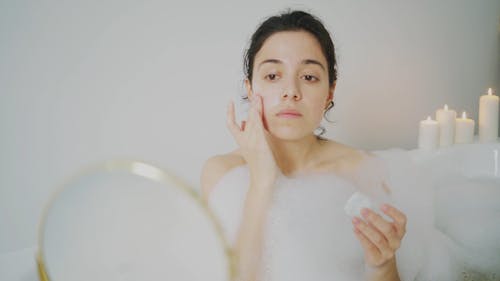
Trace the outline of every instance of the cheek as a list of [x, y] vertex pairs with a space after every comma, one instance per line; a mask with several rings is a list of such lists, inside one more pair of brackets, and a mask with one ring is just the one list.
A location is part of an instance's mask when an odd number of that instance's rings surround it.
[[310, 110], [311, 108], [310, 115], [313, 120], [314, 118], [314, 122], [319, 122], [323, 118], [323, 114], [325, 109], [325, 101], [321, 99], [322, 100], [318, 99], [319, 100], [316, 100], [310, 104]]
[[325, 106], [326, 101], [322, 100], [321, 100], [317, 103], [316, 107], [316, 111], [320, 119], [321, 119], [326, 108], [326, 104]]
[[264, 116], [268, 116], [266, 115], [271, 113], [269, 112], [274, 108], [280, 104], [280, 95], [278, 94], [273, 93], [269, 92], [255, 91], [254, 93], [261, 96], [262, 100], [262, 101]]
[[256, 82], [253, 86], [254, 92], [264, 97], [269, 97], [279, 95], [283, 92], [283, 87], [284, 86], [279, 83], [260, 83]]
[[279, 99], [277, 99], [272, 95], [261, 94], [262, 98], [262, 110], [264, 114], [264, 118], [265, 118], [271, 114], [271, 110], [279, 104]]

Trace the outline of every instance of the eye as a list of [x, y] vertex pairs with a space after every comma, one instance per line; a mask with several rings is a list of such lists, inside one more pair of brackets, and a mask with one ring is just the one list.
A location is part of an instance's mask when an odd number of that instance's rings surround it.
[[269, 74], [265, 76], [265, 78], [272, 81], [276, 80], [277, 76], [276, 74]]
[[305, 75], [303, 76], [305, 80], [312, 82], [320, 80], [318, 78], [312, 75]]

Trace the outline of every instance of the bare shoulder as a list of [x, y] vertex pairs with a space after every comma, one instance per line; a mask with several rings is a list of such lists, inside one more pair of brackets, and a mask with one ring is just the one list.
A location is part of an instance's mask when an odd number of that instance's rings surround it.
[[230, 170], [234, 168], [245, 164], [244, 158], [239, 154], [238, 150], [236, 150], [225, 154], [221, 154], [213, 156], [206, 160], [204, 164], [200, 178], [201, 190], [203, 200], [207, 200], [211, 192], [220, 179]]
[[331, 140], [327, 140], [323, 146], [322, 159], [322, 165], [325, 170], [342, 173], [346, 173], [348, 174], [357, 168], [363, 160], [367, 157], [368, 153], [360, 149], [338, 142]]
[[[359, 149], [342, 144], [333, 142], [329, 144], [330, 146], [325, 150], [327, 155], [329, 155], [329, 160], [328, 170], [334, 172], [355, 182], [359, 180], [359, 173], [369, 172], [365, 169], [370, 169], [369, 175], [384, 175], [377, 172], [382, 172], [383, 167], [381, 167], [382, 163], [378, 162], [377, 155], [370, 151]], [[391, 192], [385, 181], [382, 181], [382, 187], [387, 193]]]

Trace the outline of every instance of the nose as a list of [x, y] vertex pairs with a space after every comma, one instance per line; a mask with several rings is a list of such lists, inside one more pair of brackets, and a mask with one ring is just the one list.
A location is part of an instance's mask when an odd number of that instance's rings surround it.
[[281, 96], [282, 100], [290, 99], [299, 100], [301, 99], [301, 96], [300, 91], [293, 87], [289, 87], [291, 88], [283, 89], [282, 94]]

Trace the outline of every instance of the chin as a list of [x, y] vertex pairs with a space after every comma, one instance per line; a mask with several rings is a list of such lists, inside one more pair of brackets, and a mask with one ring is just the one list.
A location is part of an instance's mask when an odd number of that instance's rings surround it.
[[311, 131], [300, 129], [296, 127], [289, 127], [287, 126], [283, 127], [279, 126], [281, 127], [270, 128], [270, 134], [274, 137], [278, 139], [285, 140], [296, 140], [301, 139], [312, 134], [313, 132]]

